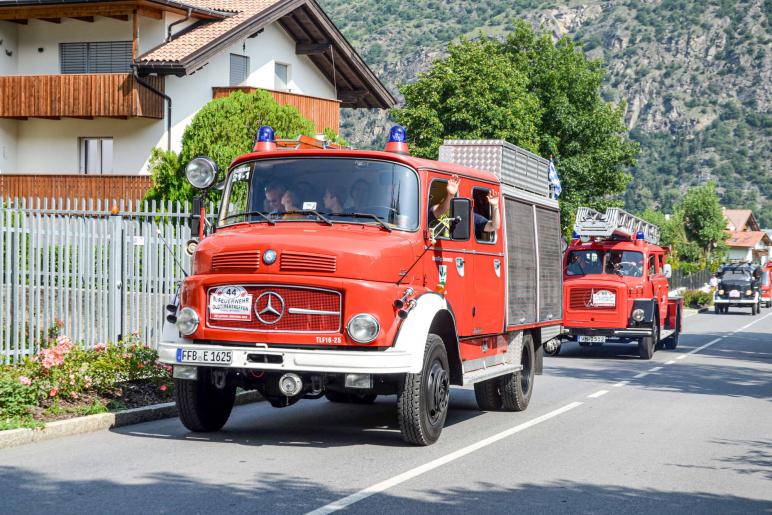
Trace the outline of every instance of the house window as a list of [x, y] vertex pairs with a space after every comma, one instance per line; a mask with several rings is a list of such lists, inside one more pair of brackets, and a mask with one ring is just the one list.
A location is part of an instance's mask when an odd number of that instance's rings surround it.
[[230, 86], [238, 86], [246, 80], [249, 74], [249, 57], [235, 54], [230, 54]]
[[80, 173], [94, 175], [108, 174], [113, 172], [113, 138], [98, 138], [84, 137], [79, 139], [79, 169]]
[[129, 72], [132, 59], [132, 41], [113, 41], [106, 42], [60, 43], [60, 65], [62, 74], [101, 73], [120, 73]]
[[278, 91], [285, 91], [289, 90], [289, 65], [281, 63], [275, 62], [275, 80], [274, 89]]

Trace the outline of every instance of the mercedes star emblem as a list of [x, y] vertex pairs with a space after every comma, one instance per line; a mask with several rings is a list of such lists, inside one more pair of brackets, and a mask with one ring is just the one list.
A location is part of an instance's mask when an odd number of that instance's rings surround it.
[[269, 291], [261, 294], [257, 299], [255, 303], [255, 312], [258, 320], [267, 325], [272, 325], [277, 323], [284, 316], [285, 304], [284, 300], [277, 292]]

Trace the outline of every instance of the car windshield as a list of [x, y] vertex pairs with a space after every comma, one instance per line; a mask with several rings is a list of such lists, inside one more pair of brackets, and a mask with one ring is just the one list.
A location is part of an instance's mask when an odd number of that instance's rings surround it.
[[406, 166], [391, 162], [367, 159], [320, 157], [295, 157], [291, 158], [258, 160], [239, 165], [230, 172], [225, 188], [218, 224], [220, 226], [249, 222], [269, 223], [317, 220], [324, 223], [382, 224], [388, 230], [417, 230], [419, 221], [418, 175]]
[[605, 268], [605, 272], [609, 274], [616, 274], [621, 276], [640, 277], [643, 275], [643, 256], [641, 252], [631, 251], [611, 250], [606, 255]]
[[725, 271], [722, 277], [722, 280], [750, 280], [750, 273], [746, 271], [738, 270], [732, 270], [728, 271]]
[[602, 251], [596, 250], [582, 250], [570, 252], [567, 263], [566, 270], [566, 274], [570, 276], [577, 275], [599, 274], [602, 273], [602, 261], [603, 255]]

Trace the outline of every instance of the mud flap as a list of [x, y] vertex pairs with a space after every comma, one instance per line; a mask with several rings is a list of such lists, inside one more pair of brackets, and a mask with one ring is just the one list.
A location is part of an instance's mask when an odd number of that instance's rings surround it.
[[532, 330], [532, 336], [534, 344], [534, 371], [535, 375], [542, 375], [543, 373], [544, 346], [541, 337], [541, 328], [537, 328]]

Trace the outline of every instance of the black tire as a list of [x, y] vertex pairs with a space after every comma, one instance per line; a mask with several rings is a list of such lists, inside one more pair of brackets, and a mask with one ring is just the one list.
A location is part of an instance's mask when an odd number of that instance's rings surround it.
[[751, 306], [751, 315], [754, 316], [758, 313], [758, 306], [759, 305], [755, 304]]
[[211, 432], [220, 430], [226, 423], [231, 413], [234, 404], [236, 389], [235, 385], [227, 385], [222, 389], [217, 388], [211, 381], [211, 371], [203, 367], [198, 367], [198, 380], [190, 380], [174, 379], [175, 397], [180, 419], [185, 427], [191, 431], [198, 432]]
[[714, 310], [715, 314], [721, 314], [721, 310], [720, 306], [716, 304], [715, 306], [714, 304]]
[[330, 391], [329, 390], [325, 392], [325, 396], [330, 402], [337, 403], [372, 404], [378, 396], [375, 394], [361, 394], [344, 392]]
[[426, 343], [422, 371], [418, 374], [407, 374], [402, 389], [398, 394], [397, 406], [399, 423], [403, 438], [409, 443], [425, 446], [436, 442], [442, 431], [448, 411], [450, 383], [447, 353], [442, 339], [437, 335], [429, 333]]
[[641, 359], [649, 360], [653, 357], [658, 341], [659, 330], [657, 324], [655, 323], [652, 336], [642, 337], [639, 341], [638, 345], [639, 351], [639, 355]]
[[499, 389], [498, 378], [494, 378], [474, 384], [475, 397], [479, 408], [482, 411], [497, 411], [501, 409], [502, 405], [502, 398]]
[[514, 373], [500, 378], [500, 390], [503, 408], [507, 411], [524, 411], [528, 406], [532, 394], [535, 372], [535, 356], [533, 340], [531, 334], [529, 333], [523, 336], [523, 342], [521, 356], [521, 361], [522, 369]]
[[676, 319], [676, 323], [675, 332], [669, 337], [665, 341], [664, 345], [665, 349], [672, 350], [676, 349], [678, 345], [679, 340], [679, 336], [682, 328], [682, 314], [680, 308], [677, 313]]

